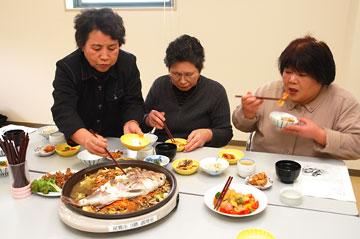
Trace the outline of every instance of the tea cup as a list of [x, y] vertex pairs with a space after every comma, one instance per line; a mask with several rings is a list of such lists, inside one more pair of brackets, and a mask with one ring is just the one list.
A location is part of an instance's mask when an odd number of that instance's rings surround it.
[[240, 177], [245, 178], [248, 176], [252, 175], [256, 170], [256, 165], [254, 160], [246, 158], [245, 158], [238, 160], [237, 164], [238, 174]]

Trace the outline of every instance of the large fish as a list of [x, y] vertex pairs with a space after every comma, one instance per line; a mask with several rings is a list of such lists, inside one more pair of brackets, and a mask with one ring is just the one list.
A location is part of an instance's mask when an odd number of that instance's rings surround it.
[[132, 168], [126, 172], [126, 175], [121, 175], [117, 176], [101, 186], [95, 191], [90, 195], [78, 201], [77, 202], [71, 199], [64, 197], [62, 200], [80, 207], [85, 206], [90, 206], [103, 207], [110, 204], [115, 201], [121, 198], [132, 198], [138, 196], [145, 195], [161, 186], [165, 183], [166, 178], [165, 174], [147, 170], [138, 168]]

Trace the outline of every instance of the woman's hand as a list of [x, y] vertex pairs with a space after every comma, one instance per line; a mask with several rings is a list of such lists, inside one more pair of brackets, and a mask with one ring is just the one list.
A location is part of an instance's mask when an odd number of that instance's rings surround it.
[[74, 133], [71, 138], [73, 141], [81, 145], [89, 151], [90, 153], [105, 157], [107, 156], [106, 150], [104, 149], [108, 147], [107, 140], [100, 135], [95, 136], [85, 128], [81, 128]]
[[140, 135], [143, 135], [143, 133], [137, 121], [133, 120], [129, 120], [131, 121], [128, 121], [124, 124], [123, 129], [124, 134], [132, 133]]
[[212, 131], [209, 129], [196, 129], [191, 132], [187, 139], [187, 143], [188, 142], [185, 146], [184, 151], [187, 152], [193, 151], [195, 149], [201, 147], [207, 142], [208, 142], [212, 139], [213, 135]]
[[247, 92], [247, 94], [243, 96], [242, 96], [241, 100], [242, 104], [242, 108], [245, 118], [250, 119], [252, 119], [256, 117], [256, 113], [260, 105], [262, 104], [263, 100], [259, 99], [254, 96], [253, 96], [251, 92]]
[[311, 120], [306, 118], [300, 118], [299, 121], [300, 123], [296, 125], [291, 125], [284, 128], [283, 127], [283, 132], [289, 133], [301, 136], [301, 137], [313, 139], [315, 142], [323, 146], [327, 145], [326, 144], [326, 131]]
[[163, 129], [164, 127], [165, 116], [165, 112], [160, 112], [155, 110], [151, 110], [147, 117], [146, 117], [145, 121], [148, 126], [152, 127], [156, 127], [158, 129]]

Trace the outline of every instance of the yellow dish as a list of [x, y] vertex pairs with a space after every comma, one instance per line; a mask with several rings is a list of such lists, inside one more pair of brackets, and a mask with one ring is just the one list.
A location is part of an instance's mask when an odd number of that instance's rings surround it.
[[165, 143], [171, 143], [175, 144], [177, 147], [177, 151], [179, 152], [183, 151], [186, 144], [187, 144], [187, 140], [182, 138], [174, 138], [175, 142], [175, 143], [172, 142], [171, 139], [166, 140]]
[[254, 228], [249, 228], [244, 230], [239, 233], [236, 239], [276, 239], [274, 235], [267, 231], [262, 229]]
[[150, 144], [150, 142], [148, 138], [144, 136], [141, 136], [137, 134], [126, 134], [121, 136], [120, 140], [123, 145], [128, 148], [128, 149], [137, 151], [142, 149], [146, 147], [146, 146]]
[[199, 166], [199, 162], [196, 160], [184, 158], [180, 159], [176, 159], [172, 164], [173, 169], [179, 174], [184, 175], [189, 175], [193, 174], [198, 170]]
[[69, 157], [74, 155], [79, 151], [80, 147], [80, 145], [75, 146], [73, 147], [67, 144], [68, 143], [62, 143], [64, 144], [59, 144], [55, 146], [55, 150], [58, 155], [65, 157]]
[[218, 152], [218, 157], [222, 158], [228, 161], [230, 165], [236, 164], [238, 160], [244, 157], [244, 155], [243, 151], [235, 149], [223, 149]]

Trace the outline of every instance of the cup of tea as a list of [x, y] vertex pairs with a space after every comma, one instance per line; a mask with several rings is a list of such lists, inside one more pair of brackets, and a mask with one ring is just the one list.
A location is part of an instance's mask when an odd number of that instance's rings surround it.
[[137, 152], [137, 159], [140, 160], [144, 160], [145, 157], [146, 159], [146, 157], [154, 154], [154, 149], [153, 147], [149, 145], [149, 146], [146, 147], [142, 149]]
[[237, 164], [238, 174], [240, 177], [244, 178], [251, 175], [255, 173], [256, 169], [256, 165], [254, 160], [246, 158], [245, 158], [238, 160]]

